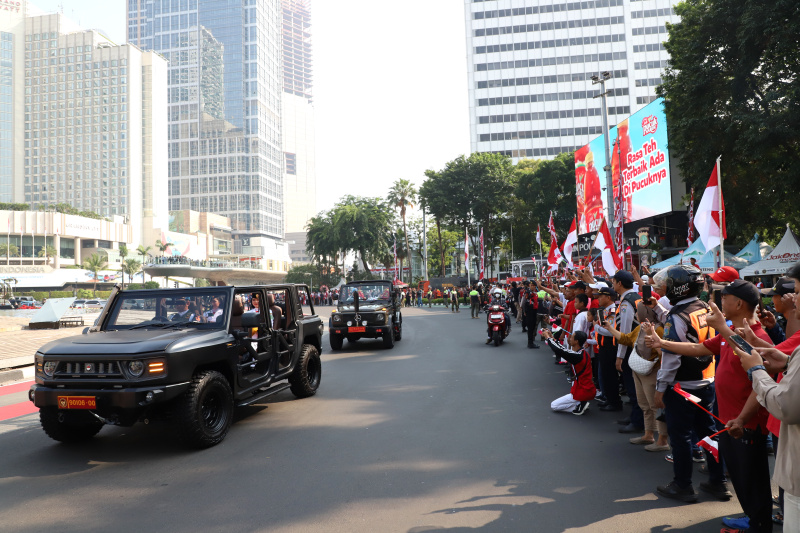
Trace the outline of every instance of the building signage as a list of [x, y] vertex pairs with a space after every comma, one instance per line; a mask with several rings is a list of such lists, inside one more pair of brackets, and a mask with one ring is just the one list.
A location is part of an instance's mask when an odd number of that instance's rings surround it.
[[72, 216], [65, 216], [64, 235], [91, 238], [101, 238], [101, 221], [82, 217]]
[[52, 267], [40, 265], [41, 266], [0, 266], [0, 274], [44, 274], [49, 273], [53, 271]]
[[6, 11], [19, 12], [22, 5], [22, 1], [6, 0], [0, 0], [0, 11]]

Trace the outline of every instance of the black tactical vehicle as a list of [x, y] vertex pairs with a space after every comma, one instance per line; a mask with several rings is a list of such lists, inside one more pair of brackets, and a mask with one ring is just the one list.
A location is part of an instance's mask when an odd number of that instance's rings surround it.
[[353, 343], [362, 338], [382, 338], [384, 347], [393, 348], [394, 342], [402, 339], [402, 315], [400, 309], [399, 291], [395, 291], [390, 281], [376, 281], [355, 281], [344, 286], [340, 291], [337, 309], [332, 311], [329, 326], [329, 337], [332, 350], [338, 350], [342, 348], [344, 338]]
[[287, 388], [299, 399], [316, 394], [321, 378], [321, 338], [324, 328], [311, 303], [301, 305], [300, 292], [306, 292], [305, 302], [311, 302], [306, 285], [282, 285], [121, 291], [116, 287], [94, 326], [81, 335], [50, 342], [36, 353], [36, 384], [30, 388], [30, 399], [40, 410], [42, 429], [56, 441], [73, 442], [93, 437], [106, 424], [129, 426], [140, 420], [168, 418], [188, 445], [202, 449], [223, 441], [232, 421], [234, 407], [252, 405]]

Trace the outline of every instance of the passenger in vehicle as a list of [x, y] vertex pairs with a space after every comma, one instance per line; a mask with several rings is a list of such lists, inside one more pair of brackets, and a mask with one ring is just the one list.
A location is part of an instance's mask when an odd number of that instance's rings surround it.
[[281, 321], [283, 313], [281, 308], [275, 303], [275, 297], [272, 293], [267, 296], [267, 300], [270, 317], [271, 324], [273, 330], [277, 330], [281, 329]]
[[220, 300], [218, 297], [214, 297], [211, 302], [213, 306], [207, 311], [206, 311], [204, 316], [206, 322], [214, 323], [223, 316], [223, 310], [220, 306]]

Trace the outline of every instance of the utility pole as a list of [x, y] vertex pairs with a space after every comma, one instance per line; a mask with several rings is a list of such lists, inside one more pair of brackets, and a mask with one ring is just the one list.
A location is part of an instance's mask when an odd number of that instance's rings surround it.
[[423, 246], [422, 250], [423, 252], [422, 256], [423, 262], [424, 275], [423, 279], [426, 281], [429, 281], [428, 272], [427, 255], [427, 241], [426, 218], [425, 207], [424, 204], [422, 208], [423, 220]]
[[593, 85], [600, 84], [601, 88], [601, 93], [592, 97], [595, 98], [602, 97], [602, 107], [601, 111], [604, 140], [605, 154], [605, 164], [604, 168], [606, 176], [607, 198], [607, 211], [606, 218], [609, 228], [613, 227], [614, 219], [614, 209], [613, 180], [611, 172], [611, 158], [608, 119], [607, 96], [608, 92], [605, 88], [605, 82], [611, 78], [611, 74], [606, 71], [601, 73], [601, 76], [593, 75], [591, 78]]

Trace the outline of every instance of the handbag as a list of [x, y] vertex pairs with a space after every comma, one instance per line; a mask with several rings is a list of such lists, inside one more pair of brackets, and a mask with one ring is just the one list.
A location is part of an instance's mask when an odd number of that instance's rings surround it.
[[629, 357], [628, 364], [633, 371], [640, 375], [645, 376], [649, 375], [653, 370], [655, 366], [659, 361], [659, 357], [657, 357], [652, 361], [645, 359], [639, 355], [637, 350], [633, 349]]

